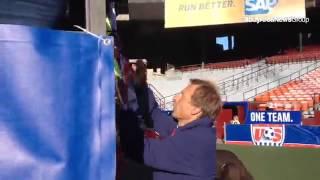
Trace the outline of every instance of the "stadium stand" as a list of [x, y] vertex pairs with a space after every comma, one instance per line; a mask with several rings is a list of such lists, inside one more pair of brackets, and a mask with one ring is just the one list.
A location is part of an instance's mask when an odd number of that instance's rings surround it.
[[266, 59], [266, 63], [271, 64], [287, 63], [292, 62], [311, 61], [313, 61], [319, 59], [320, 52], [319, 54], [320, 48], [316, 46], [311, 47], [307, 48], [307, 50], [302, 52], [289, 51], [289, 53], [282, 55], [280, 55], [269, 57]]
[[319, 86], [320, 78], [320, 68], [304, 75], [298, 79], [289, 82], [259, 95], [254, 98], [255, 102], [259, 103], [258, 110], [262, 110], [271, 109], [275, 110], [296, 111], [303, 111], [306, 116], [314, 115], [314, 107], [319, 104], [320, 100], [320, 84]]
[[[317, 61], [299, 61], [299, 63], [292, 63], [292, 62], [276, 64], [269, 64], [262, 60], [250, 65], [248, 65], [242, 68], [218, 69], [197, 69], [193, 71], [186, 71], [184, 72], [172, 70], [168, 74], [161, 76], [157, 75], [148, 77], [149, 83], [153, 85], [155, 89], [163, 95], [160, 97], [164, 99], [165, 104], [172, 104], [172, 97], [181, 90], [181, 88], [187, 84], [191, 78], [199, 78], [212, 80], [216, 82], [220, 88], [221, 93], [224, 101], [241, 101], [246, 100], [258, 94], [280, 85], [305, 73], [306, 70], [310, 70], [317, 65]], [[170, 109], [169, 105], [165, 108]], [[266, 83], [271, 83], [267, 85]]]

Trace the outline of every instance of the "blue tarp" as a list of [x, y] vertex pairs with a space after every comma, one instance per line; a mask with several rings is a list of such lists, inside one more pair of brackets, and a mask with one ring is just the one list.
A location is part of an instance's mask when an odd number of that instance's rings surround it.
[[103, 41], [83, 33], [65, 32], [10, 25], [0, 25], [0, 180], [113, 180], [115, 176], [115, 121], [113, 59], [113, 40], [109, 38], [111, 43], [106, 45]]
[[[63, 19], [66, 13], [67, 5], [69, 0], [0, 0], [0, 24], [15, 24], [35, 26], [53, 27], [57, 26], [59, 22]], [[73, 6], [69, 8], [74, 8]]]

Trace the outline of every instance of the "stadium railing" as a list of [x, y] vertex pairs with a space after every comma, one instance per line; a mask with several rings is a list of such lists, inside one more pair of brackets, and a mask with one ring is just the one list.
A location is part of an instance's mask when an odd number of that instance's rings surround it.
[[222, 94], [225, 95], [227, 100], [228, 96], [226, 92], [229, 92], [235, 89], [239, 90], [240, 85], [247, 84], [245, 85], [249, 85], [250, 81], [254, 79], [257, 81], [255, 82], [259, 82], [259, 77], [263, 76], [266, 77], [267, 77], [267, 75], [271, 73], [274, 75], [276, 75], [277, 71], [276, 73], [277, 70], [281, 71], [284, 69], [285, 65], [286, 64], [281, 64], [279, 68], [278, 65], [274, 64], [271, 65], [263, 66], [260, 68], [254, 71], [252, 71], [239, 77], [233, 76], [236, 78], [225, 81], [219, 83], [218, 85], [221, 89]]
[[222, 62], [214, 63], [202, 64], [198, 64], [183, 66], [182, 66], [175, 69], [182, 72], [188, 72], [197, 70], [202, 69], [222, 69], [239, 68], [244, 67], [257, 62], [258, 61], [255, 57], [255, 59], [246, 59], [234, 61]]

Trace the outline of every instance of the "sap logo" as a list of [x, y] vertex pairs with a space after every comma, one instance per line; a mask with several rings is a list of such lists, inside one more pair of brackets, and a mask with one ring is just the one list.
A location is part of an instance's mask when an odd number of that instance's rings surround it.
[[284, 125], [274, 124], [252, 124], [251, 127], [251, 134], [252, 140], [254, 145], [263, 146], [282, 146], [284, 142], [285, 136], [285, 129]]
[[271, 9], [277, 5], [278, 1], [279, 0], [246, 0], [245, 3], [245, 14], [248, 15], [265, 14], [269, 13]]

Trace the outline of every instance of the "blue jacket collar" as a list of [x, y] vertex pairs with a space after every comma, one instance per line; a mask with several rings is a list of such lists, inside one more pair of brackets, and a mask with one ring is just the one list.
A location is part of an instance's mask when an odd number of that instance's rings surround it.
[[210, 118], [206, 116], [206, 117], [201, 118], [193, 121], [194, 122], [189, 123], [184, 126], [180, 127], [177, 128], [181, 129], [187, 129], [199, 126], [206, 127], [212, 127], [213, 125], [213, 120]]

